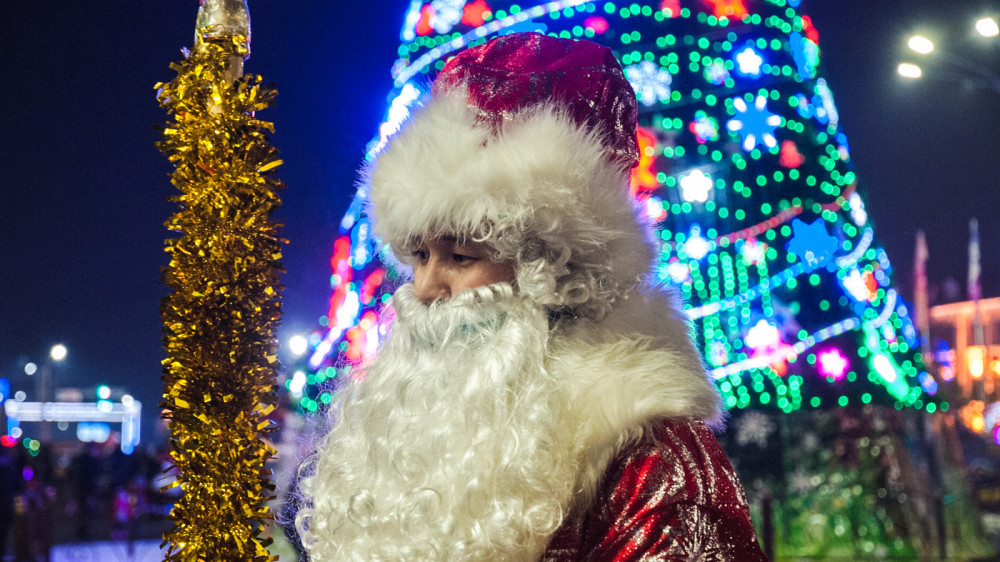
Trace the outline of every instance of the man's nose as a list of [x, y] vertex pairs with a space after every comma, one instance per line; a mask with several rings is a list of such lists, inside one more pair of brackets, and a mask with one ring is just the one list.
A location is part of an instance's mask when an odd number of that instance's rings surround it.
[[445, 299], [451, 297], [450, 285], [447, 278], [447, 272], [439, 265], [435, 263], [435, 260], [431, 260], [431, 262], [415, 271], [414, 282], [417, 297], [424, 304], [429, 304], [438, 299]]

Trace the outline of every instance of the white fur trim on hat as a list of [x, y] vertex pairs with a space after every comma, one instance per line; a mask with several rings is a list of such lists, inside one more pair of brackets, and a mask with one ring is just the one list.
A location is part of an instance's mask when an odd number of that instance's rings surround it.
[[558, 107], [546, 104], [533, 106], [505, 118], [499, 131], [477, 117], [477, 109], [470, 107], [462, 90], [455, 90], [431, 100], [410, 119], [366, 171], [370, 197], [369, 210], [375, 233], [396, 251], [405, 251], [414, 241], [433, 236], [489, 236], [483, 230], [500, 230], [502, 236], [519, 238], [508, 242], [549, 244], [557, 242], [571, 251], [571, 260], [593, 262], [606, 270], [613, 283], [625, 286], [647, 275], [654, 257], [649, 226], [643, 222], [628, 189], [629, 172], [608, 158], [599, 133], [579, 126]]

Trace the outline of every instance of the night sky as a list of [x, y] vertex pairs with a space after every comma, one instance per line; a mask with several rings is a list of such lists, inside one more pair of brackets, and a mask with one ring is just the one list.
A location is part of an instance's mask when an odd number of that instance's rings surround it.
[[[192, 41], [198, 2], [6, 0], [0, 4], [0, 288], [0, 375], [33, 398], [34, 382], [22, 372], [26, 361], [42, 362], [55, 342], [66, 344], [70, 356], [54, 369], [56, 386], [119, 385], [143, 402], [146, 440], [162, 387], [159, 303], [165, 294], [159, 270], [168, 262], [162, 244], [169, 234], [162, 224], [173, 211], [169, 164], [153, 145], [166, 116], [155, 101], [154, 83], [174, 78], [169, 66]], [[1000, 41], [973, 37], [970, 24], [990, 3], [971, 1], [802, 0], [820, 33], [821, 69], [833, 91], [877, 236], [891, 258], [902, 295], [911, 300], [915, 231], [927, 231], [932, 304], [964, 299], [969, 218], [978, 216], [982, 241], [984, 297], [1000, 295], [1000, 93], [968, 87], [954, 81], [902, 82], [894, 70], [905, 55], [905, 37], [916, 30], [936, 34], [938, 45], [1000, 73]], [[329, 260], [339, 221], [351, 200], [356, 169], [384, 114], [399, 30], [409, 0], [299, 2], [252, 0], [252, 55], [245, 68], [279, 87], [278, 105], [259, 115], [277, 125], [272, 140], [285, 158], [278, 176], [288, 185], [279, 217], [286, 225], [284, 316], [280, 339], [316, 328], [329, 300]]]

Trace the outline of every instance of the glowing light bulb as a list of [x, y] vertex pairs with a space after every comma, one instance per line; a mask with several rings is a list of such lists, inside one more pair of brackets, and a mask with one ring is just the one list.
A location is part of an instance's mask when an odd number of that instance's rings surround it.
[[984, 373], [985, 355], [985, 351], [983, 347], [979, 346], [970, 346], [966, 352], [969, 371], [973, 378], [981, 378]]
[[66, 347], [62, 344], [56, 344], [51, 348], [50, 352], [50, 356], [53, 360], [58, 361], [62, 361], [67, 355], [68, 351]]
[[919, 35], [915, 35], [909, 38], [907, 45], [910, 49], [921, 54], [928, 54], [934, 50], [934, 45], [931, 40], [924, 36]]
[[922, 71], [920, 67], [916, 65], [908, 63], [902, 63], [898, 66], [897, 70], [900, 75], [906, 78], [915, 79], [922, 77]]
[[308, 340], [304, 336], [296, 335], [289, 339], [289, 351], [296, 357], [302, 356], [308, 349]]
[[985, 17], [978, 20], [975, 24], [976, 30], [984, 37], [995, 37], [1000, 35], [1000, 27], [995, 19], [989, 17]]

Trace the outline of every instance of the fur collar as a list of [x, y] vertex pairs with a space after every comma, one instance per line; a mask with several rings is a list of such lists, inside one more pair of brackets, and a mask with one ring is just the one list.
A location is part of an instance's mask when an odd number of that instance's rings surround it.
[[715, 430], [724, 425], [724, 415], [716, 386], [706, 375], [701, 359], [691, 341], [687, 322], [670, 294], [654, 289], [648, 289], [619, 303], [608, 317], [599, 322], [584, 322], [556, 332], [550, 342], [549, 370], [567, 389], [567, 400], [576, 405], [577, 418], [566, 422], [576, 424], [575, 443], [580, 459], [576, 505], [589, 498], [598, 486], [608, 464], [622, 449], [637, 440], [648, 423], [661, 418], [686, 418], [704, 421]]

